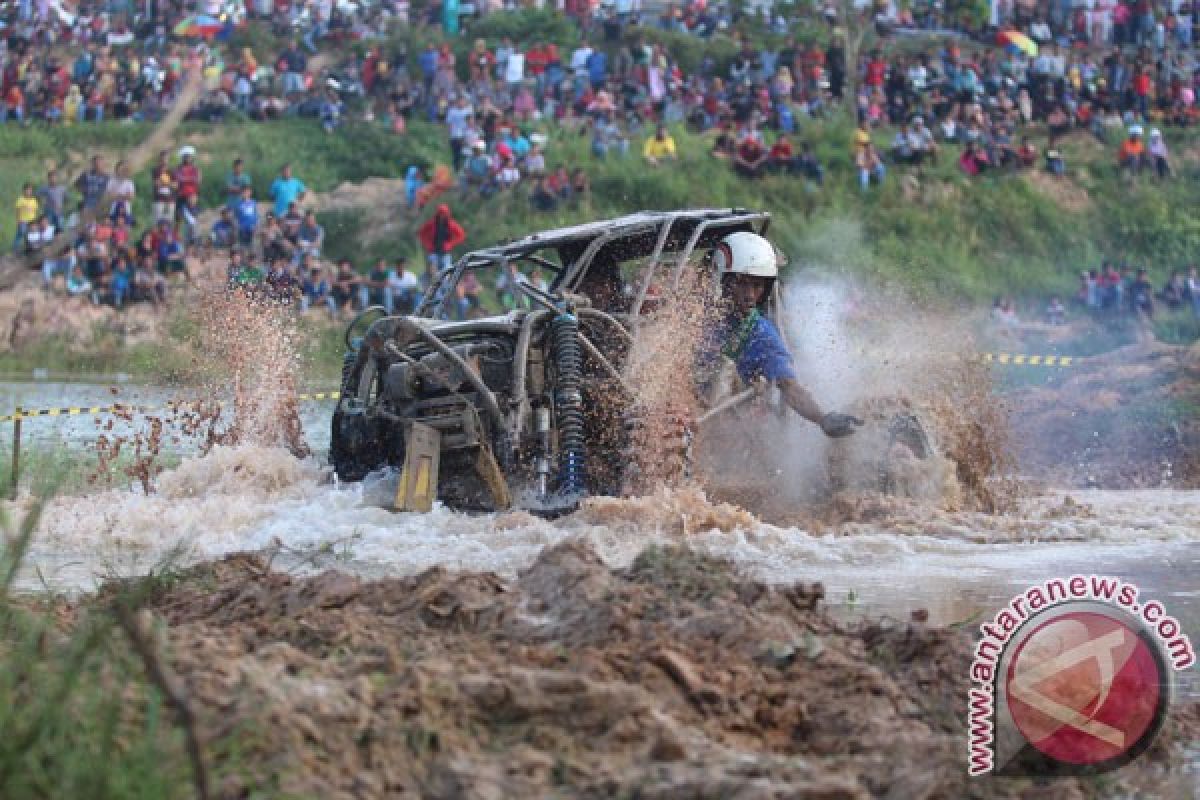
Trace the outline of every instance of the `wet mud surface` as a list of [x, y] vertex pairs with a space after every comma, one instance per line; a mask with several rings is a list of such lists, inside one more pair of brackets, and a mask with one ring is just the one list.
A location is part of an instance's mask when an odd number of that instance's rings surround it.
[[272, 567], [270, 555], [235, 555], [189, 569], [153, 597], [149, 607], [166, 657], [182, 681], [207, 748], [237, 747], [241, 764], [235, 772], [217, 770], [221, 798], [272, 795], [331, 798], [419, 797], [426, 798], [889, 798], [1191, 796], [1196, 776], [1181, 769], [1180, 745], [1200, 737], [1200, 707], [1179, 705], [1153, 750], [1122, 771], [1102, 778], [1037, 783], [1027, 779], [967, 779], [964, 711], [973, 634], [966, 628], [931, 628], [919, 612], [906, 619], [845, 623], [824, 613], [820, 584], [768, 585], [743, 576], [729, 563], [681, 547], [650, 547], [624, 568], [608, 567], [587, 542], [575, 537], [548, 548], [514, 578], [433, 568], [410, 577], [371, 581], [333, 571], [300, 578]]

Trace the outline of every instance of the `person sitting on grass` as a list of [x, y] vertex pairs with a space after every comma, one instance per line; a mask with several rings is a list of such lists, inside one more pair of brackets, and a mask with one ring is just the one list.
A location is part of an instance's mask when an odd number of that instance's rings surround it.
[[740, 142], [734, 155], [734, 168], [736, 173], [746, 178], [755, 179], [761, 177], [766, 167], [768, 153], [759, 139], [754, 136], [745, 136]]
[[301, 311], [306, 311], [310, 308], [317, 305], [325, 305], [332, 316], [336, 316], [337, 308], [332, 297], [331, 287], [320, 266], [309, 266], [308, 271], [301, 284]]
[[886, 175], [886, 168], [873, 143], [868, 142], [859, 149], [855, 159], [856, 167], [858, 171], [861, 192], [866, 192], [872, 181], [882, 185]]
[[643, 156], [646, 162], [652, 166], [657, 166], [664, 161], [673, 161], [677, 159], [676, 145], [674, 140], [667, 131], [665, 125], [659, 124], [654, 135], [646, 140], [643, 149]]
[[210, 234], [214, 248], [226, 249], [234, 245], [237, 240], [237, 230], [232, 209], [227, 206], [221, 209], [219, 218], [214, 222]]
[[1038, 153], [1036, 146], [1032, 145], [1027, 136], [1022, 136], [1016, 152], [1016, 163], [1019, 168], [1029, 169], [1036, 165]]
[[1129, 130], [1128, 136], [1119, 147], [1117, 157], [1119, 169], [1123, 172], [1135, 175], [1140, 172], [1146, 164], [1146, 157], [1145, 146], [1142, 140], [1142, 129], [1140, 125], [1133, 125]]
[[776, 140], [768, 152], [767, 161], [767, 171], [776, 174], [794, 172], [794, 153], [792, 145], [787, 135], [781, 134]]
[[546, 176], [538, 176], [535, 181], [530, 194], [530, 203], [533, 210], [541, 212], [552, 212], [556, 210], [559, 200], [555, 193], [549, 189]]
[[65, 286], [68, 296], [73, 297], [88, 296], [92, 291], [92, 284], [84, 273], [82, 266], [75, 265], [67, 277]]
[[1172, 175], [1169, 163], [1169, 155], [1166, 143], [1159, 129], [1151, 129], [1147, 151], [1148, 162], [1154, 167], [1158, 179], [1164, 179]]
[[151, 256], [146, 256], [140, 263], [135, 273], [131, 300], [138, 302], [148, 302], [157, 307], [165, 305], [166, 301], [167, 285], [166, 279], [156, 271], [155, 259]]
[[793, 161], [793, 170], [819, 186], [823, 186], [824, 170], [816, 156], [809, 141], [801, 142], [801, 148], [800, 152]]
[[339, 263], [332, 287], [331, 296], [334, 304], [335, 316], [340, 317], [343, 312], [354, 309], [354, 305], [359, 296], [359, 289], [362, 283], [362, 279], [354, 269], [349, 259], [342, 259]]
[[977, 176], [986, 170], [990, 165], [985, 151], [976, 142], [968, 142], [964, 148], [959, 159], [959, 166], [963, 172], [972, 177]]

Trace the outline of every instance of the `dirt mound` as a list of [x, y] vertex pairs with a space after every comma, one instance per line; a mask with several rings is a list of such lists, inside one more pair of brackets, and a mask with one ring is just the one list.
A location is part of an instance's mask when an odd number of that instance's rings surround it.
[[[570, 541], [547, 550], [513, 583], [489, 574], [455, 574], [439, 567], [407, 579], [366, 582], [333, 571], [302, 580], [273, 571], [256, 556], [237, 556], [195, 569], [152, 601], [152, 613], [165, 626], [166, 648], [190, 698], [207, 753], [238, 752], [239, 769], [221, 771], [220, 797], [241, 797], [268, 788], [293, 796], [338, 798], [407, 797], [450, 798], [570, 797], [716, 798], [1019, 797], [1030, 787], [1021, 782], [967, 781], [962, 713], [971, 641], [965, 631], [930, 629], [918, 621], [845, 627], [822, 613], [820, 585], [772, 587], [738, 576], [729, 565], [683, 549], [648, 549], [626, 570], [610, 571], [584, 542]], [[1170, 752], [1164, 746], [1119, 775], [1118, 782], [1160, 774]]]
[[1200, 423], [1190, 410], [1200, 404], [1200, 350], [1186, 348], [1145, 341], [1097, 357], [1077, 360], [1060, 382], [1033, 386], [1011, 393], [1013, 441], [1022, 472], [1057, 486], [1094, 486], [1124, 488], [1168, 486], [1186, 488], [1200, 485]]

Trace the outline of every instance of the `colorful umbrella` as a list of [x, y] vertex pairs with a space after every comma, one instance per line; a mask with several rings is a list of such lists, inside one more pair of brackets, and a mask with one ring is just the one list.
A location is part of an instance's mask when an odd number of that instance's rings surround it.
[[198, 37], [210, 37], [221, 33], [227, 25], [216, 17], [202, 14], [194, 14], [186, 18], [176, 25], [172, 32], [177, 36]]
[[1013, 52], [1022, 52], [1031, 57], [1037, 56], [1038, 50], [1038, 46], [1033, 40], [1024, 34], [1014, 30], [1007, 30], [1000, 32], [997, 36], [998, 43], [1005, 46]]

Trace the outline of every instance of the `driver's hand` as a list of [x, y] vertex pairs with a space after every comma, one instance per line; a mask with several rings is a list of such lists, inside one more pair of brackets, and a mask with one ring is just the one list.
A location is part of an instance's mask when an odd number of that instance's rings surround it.
[[820, 420], [820, 427], [825, 435], [832, 438], [841, 438], [855, 433], [858, 427], [863, 425], [863, 420], [852, 415], [836, 412], [829, 412]]

